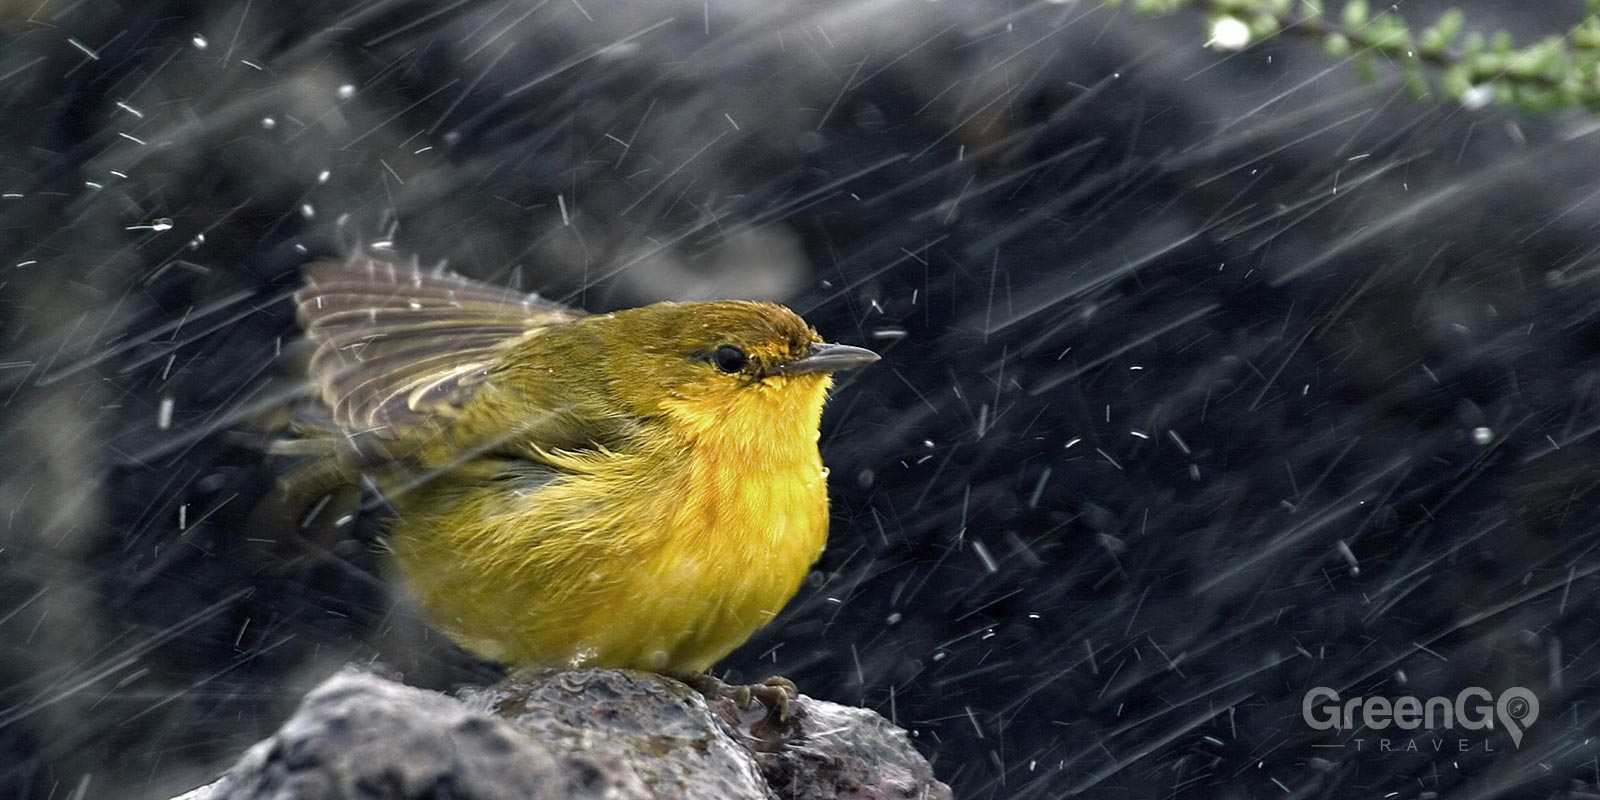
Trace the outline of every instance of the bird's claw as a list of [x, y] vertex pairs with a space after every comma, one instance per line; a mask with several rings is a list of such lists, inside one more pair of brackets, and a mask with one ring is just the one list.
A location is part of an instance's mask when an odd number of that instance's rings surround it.
[[769, 677], [757, 684], [741, 685], [729, 685], [705, 672], [690, 677], [684, 682], [709, 699], [725, 698], [730, 700], [741, 710], [748, 710], [752, 701], [759, 702], [766, 710], [764, 721], [786, 722], [789, 717], [789, 703], [798, 698], [798, 687], [789, 679], [778, 676]]

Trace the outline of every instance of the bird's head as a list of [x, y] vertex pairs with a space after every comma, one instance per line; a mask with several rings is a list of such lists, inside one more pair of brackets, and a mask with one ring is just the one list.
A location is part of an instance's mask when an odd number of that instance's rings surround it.
[[863, 348], [827, 343], [799, 315], [778, 304], [744, 301], [662, 303], [614, 313], [610, 330], [623, 339], [607, 351], [631, 354], [609, 366], [613, 395], [625, 401], [639, 417], [663, 419], [688, 435], [757, 440], [777, 432], [799, 430], [815, 434], [833, 372], [859, 367], [879, 359], [876, 354]]

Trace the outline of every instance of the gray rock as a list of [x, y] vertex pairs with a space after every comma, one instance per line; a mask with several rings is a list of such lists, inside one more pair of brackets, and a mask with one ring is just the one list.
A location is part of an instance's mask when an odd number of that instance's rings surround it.
[[182, 796], [181, 800], [277, 800], [357, 798], [451, 798], [461, 800], [500, 798], [682, 798], [686, 800], [810, 800], [814, 798], [951, 798], [950, 792], [898, 729], [873, 712], [803, 697], [791, 704], [791, 718], [780, 726], [766, 722], [758, 709], [740, 710], [728, 699], [711, 702], [679, 682], [649, 673], [610, 670], [540, 671], [520, 674], [487, 689], [463, 693], [460, 700], [403, 685], [348, 667], [309, 693], [298, 710], [275, 735], [253, 747], [219, 780]]
[[518, 730], [513, 724], [437, 693], [411, 688], [348, 667], [308, 693], [297, 712], [272, 737], [252, 747], [220, 781], [184, 796], [184, 800], [297, 800], [301, 798], [528, 798], [533, 797], [630, 799], [654, 796], [628, 767], [581, 751], [552, 748]]
[[650, 673], [614, 670], [547, 670], [519, 674], [486, 690], [462, 694], [467, 704], [510, 721], [533, 739], [558, 752], [586, 754], [628, 767], [650, 790], [653, 796], [701, 800], [722, 800], [726, 798], [774, 799], [748, 750], [736, 743], [712, 714], [703, 696], [681, 683]]
[[[769, 733], [755, 749], [757, 763], [768, 785], [784, 800], [824, 800], [830, 798], [950, 800], [951, 789], [935, 779], [931, 767], [910, 744], [904, 732], [873, 711], [803, 697], [795, 706], [795, 719], [786, 731], [787, 739], [775, 740]], [[733, 709], [731, 701], [722, 700], [717, 702]]]

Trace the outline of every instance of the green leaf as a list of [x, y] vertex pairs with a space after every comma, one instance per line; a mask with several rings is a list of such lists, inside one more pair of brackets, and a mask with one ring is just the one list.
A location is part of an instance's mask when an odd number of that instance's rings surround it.
[[1464, 22], [1464, 15], [1459, 10], [1453, 9], [1444, 13], [1435, 25], [1424, 30], [1420, 38], [1420, 46], [1423, 51], [1433, 54], [1442, 54], [1446, 51], [1461, 32]]
[[1375, 63], [1370, 51], [1364, 51], [1356, 55], [1354, 62], [1356, 71], [1361, 80], [1370, 83], [1375, 82], [1376, 78], [1376, 70]]
[[1419, 62], [1414, 59], [1404, 62], [1403, 75], [1405, 86], [1414, 99], [1421, 100], [1431, 96], [1430, 87]]
[[1369, 17], [1369, 9], [1367, 0], [1349, 0], [1344, 7], [1342, 13], [1342, 24], [1349, 29], [1360, 29], [1367, 24]]

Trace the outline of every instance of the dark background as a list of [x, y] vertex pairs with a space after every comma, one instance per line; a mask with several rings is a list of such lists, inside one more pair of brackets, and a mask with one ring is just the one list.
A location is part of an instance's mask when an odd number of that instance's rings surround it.
[[[245, 520], [280, 468], [261, 454], [250, 423], [295, 395], [300, 361], [287, 296], [305, 259], [368, 247], [599, 309], [710, 295], [783, 298], [830, 338], [879, 348], [885, 361], [842, 382], [824, 424], [835, 517], [829, 551], [789, 611], [724, 665], [733, 678], [785, 673], [811, 695], [874, 707], [906, 728], [961, 797], [1574, 797], [1595, 794], [1600, 518], [1595, 509], [1600, 339], [1600, 122], [1579, 112], [1540, 117], [1414, 101], [1389, 77], [1363, 85], [1350, 67], [1296, 40], [1276, 40], [1238, 55], [1209, 52], [1199, 15], [1146, 20], [1086, 3], [637, 3], [597, 0], [321, 3], [0, 1], [0, 775], [3, 796], [164, 797], [202, 782], [277, 725], [307, 687], [345, 661], [374, 662], [440, 689], [495, 678], [420, 627], [359, 540], [310, 573], [269, 572]], [[1312, 732], [1298, 717], [1304, 691], [1427, 696], [1521, 685], [1536, 692], [1543, 711], [1517, 749], [1502, 732], [1418, 733], [1419, 753], [1374, 754], [1376, 733]], [[1508, 27], [1524, 40], [1570, 27], [1583, 3], [1463, 2], [1472, 26]], [[1407, 17], [1430, 21], [1445, 4], [1403, 2]]]

